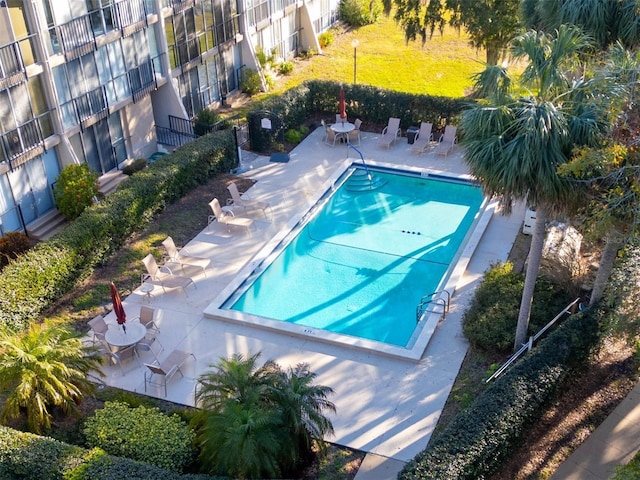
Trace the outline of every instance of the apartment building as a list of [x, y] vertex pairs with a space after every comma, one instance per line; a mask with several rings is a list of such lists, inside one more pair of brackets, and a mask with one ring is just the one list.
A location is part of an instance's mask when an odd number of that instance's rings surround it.
[[285, 59], [307, 49], [319, 50], [316, 36], [336, 22], [339, 0], [0, 0], [0, 236], [9, 231], [27, 231], [30, 224], [54, 209], [53, 186], [62, 168], [70, 163], [85, 163], [100, 176], [116, 171], [127, 158], [150, 157], [163, 141], [158, 131], [172, 128], [170, 119], [190, 119], [205, 107], [216, 108], [238, 89], [243, 69], [261, 70], [255, 54], [261, 50]]

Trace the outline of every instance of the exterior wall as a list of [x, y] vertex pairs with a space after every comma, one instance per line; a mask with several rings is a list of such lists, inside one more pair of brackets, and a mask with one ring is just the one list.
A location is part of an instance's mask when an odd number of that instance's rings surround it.
[[156, 127], [171, 128], [171, 117], [188, 121], [203, 108], [223, 105], [228, 95], [238, 90], [243, 70], [248, 68], [261, 71], [256, 52], [267, 51], [282, 61], [309, 49], [320, 50], [316, 36], [335, 21], [340, 0], [144, 0], [9, 0], [0, 2], [0, 235], [7, 231], [23, 229], [26, 224], [54, 208], [51, 186], [64, 165], [85, 162], [100, 175], [117, 168], [125, 158], [148, 157], [158, 149]]

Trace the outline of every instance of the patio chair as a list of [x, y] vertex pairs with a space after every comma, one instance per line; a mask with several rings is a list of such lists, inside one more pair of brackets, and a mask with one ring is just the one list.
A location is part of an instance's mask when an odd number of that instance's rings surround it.
[[144, 375], [145, 391], [146, 393], [148, 384], [164, 388], [164, 396], [167, 397], [167, 382], [178, 372], [180, 372], [181, 376], [184, 376], [181, 367], [191, 355], [195, 359], [195, 355], [181, 350], [173, 350], [165, 360], [156, 364], [144, 364], [148, 368]]
[[98, 341], [105, 340], [105, 334], [108, 330], [108, 326], [104, 320], [104, 318], [102, 315], [98, 315], [88, 322], [88, 323], [93, 333], [93, 342], [94, 346]]
[[169, 235], [162, 243], [167, 253], [167, 260], [179, 264], [183, 270], [185, 265], [189, 266], [200, 267], [206, 276], [206, 268], [208, 268], [211, 262], [210, 259], [192, 256], [189, 254], [185, 248], [178, 249], [173, 240]]
[[147, 331], [151, 331], [155, 333], [160, 333], [160, 330], [154, 320], [155, 313], [155, 309], [151, 307], [142, 305], [140, 308], [140, 312], [138, 317], [134, 317], [131, 321], [137, 320], [146, 327]]
[[137, 363], [142, 366], [136, 350], [136, 345], [131, 345], [127, 347], [119, 348], [118, 350], [114, 351], [113, 347], [104, 340], [103, 343], [103, 348], [106, 353], [112, 362], [120, 367], [121, 372], [124, 377], [125, 373], [123, 366], [124, 362], [132, 359], [136, 359]]
[[167, 265], [158, 266], [156, 261], [152, 254], [149, 254], [142, 260], [147, 270], [147, 274], [143, 276], [143, 281], [154, 285], [161, 286], [165, 292], [167, 290], [165, 289], [182, 288], [186, 295], [186, 287], [192, 285], [197, 288], [195, 284], [191, 278], [185, 276], [175, 275]]
[[344, 134], [340, 133], [336, 133], [330, 126], [325, 126], [325, 134], [324, 143], [330, 146], [334, 147], [337, 141], [341, 141], [340, 140], [345, 138]]
[[422, 122], [418, 133], [411, 148], [412, 152], [420, 154], [425, 152], [429, 147], [430, 143], [433, 139], [432, 128], [432, 123], [428, 123]]
[[231, 199], [227, 203], [233, 207], [238, 207], [244, 209], [245, 212], [251, 209], [261, 209], [266, 219], [268, 219], [266, 211], [268, 208], [272, 216], [272, 210], [269, 203], [261, 201], [251, 200], [247, 199], [242, 195], [240, 194], [236, 184], [232, 181], [227, 187], [231, 195]]
[[236, 217], [234, 213], [230, 211], [223, 211], [217, 198], [215, 198], [208, 204], [213, 212], [213, 215], [209, 215], [208, 220], [209, 226], [214, 220], [221, 224], [225, 224], [229, 232], [231, 231], [230, 227], [234, 226], [246, 228], [248, 233], [251, 233], [251, 227], [253, 224], [253, 220], [245, 217]]
[[436, 146], [435, 153], [438, 154], [447, 156], [448, 154], [457, 142], [457, 135], [456, 137], [457, 130], [457, 126], [446, 125], [444, 134], [439, 138], [439, 144]]
[[390, 117], [388, 123], [388, 124], [383, 130], [380, 137], [378, 142], [378, 146], [383, 147], [389, 148], [399, 137], [401, 132], [400, 125], [400, 119], [398, 118]]
[[352, 145], [359, 146], [360, 144], [360, 127], [362, 123], [363, 122], [359, 119], [354, 120], [355, 129], [348, 133], [348, 140]]
[[[151, 352], [154, 358], [154, 363], [159, 363], [158, 359], [156, 354], [151, 347], [151, 344], [148, 343], [144, 341], [142, 341], [135, 344], [135, 346], [136, 352], [139, 358], [141, 356], [141, 352]], [[163, 350], [162, 345], [160, 351], [162, 351]], [[160, 346], [159, 342], [158, 343]]]

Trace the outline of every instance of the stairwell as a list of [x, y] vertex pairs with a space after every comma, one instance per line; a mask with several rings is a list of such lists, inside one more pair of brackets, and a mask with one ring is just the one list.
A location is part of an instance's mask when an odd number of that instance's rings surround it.
[[[25, 226], [27, 234], [31, 239], [39, 241], [44, 241], [49, 239], [59, 231], [67, 224], [67, 219], [55, 208]], [[129, 177], [118, 170], [116, 171], [107, 173], [99, 178], [99, 196], [103, 198], [115, 190], [120, 183]]]

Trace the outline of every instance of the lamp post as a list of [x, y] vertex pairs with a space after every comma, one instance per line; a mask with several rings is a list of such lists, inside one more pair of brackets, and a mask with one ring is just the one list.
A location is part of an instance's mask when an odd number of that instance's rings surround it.
[[354, 51], [354, 78], [353, 82], [355, 86], [356, 83], [357, 59], [357, 48], [359, 44], [359, 40], [355, 38], [352, 42], [352, 44]]

